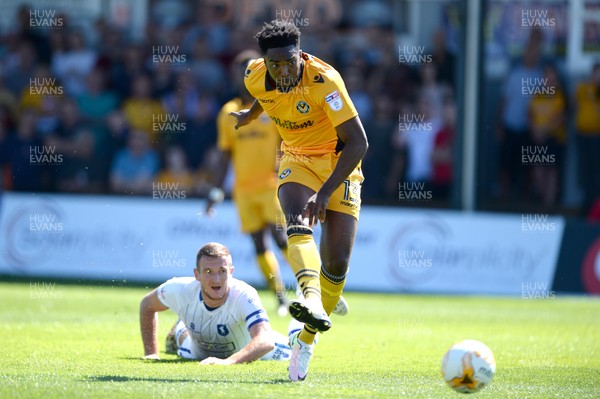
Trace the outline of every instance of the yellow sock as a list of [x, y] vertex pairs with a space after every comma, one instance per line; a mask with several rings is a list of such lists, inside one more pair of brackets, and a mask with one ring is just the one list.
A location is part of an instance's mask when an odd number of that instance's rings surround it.
[[316, 336], [317, 331], [313, 330], [310, 326], [304, 325], [304, 327], [299, 334], [298, 338], [304, 343], [309, 344], [307, 345], [312, 345]]
[[323, 307], [329, 316], [337, 304], [344, 288], [346, 279], [346, 276], [335, 276], [328, 272], [323, 268], [321, 268], [320, 277], [321, 291]]
[[278, 261], [272, 251], [266, 251], [262, 254], [258, 254], [256, 258], [258, 264], [267, 282], [270, 289], [276, 293], [282, 291], [283, 285], [280, 274]]
[[288, 246], [289, 262], [304, 296], [308, 300], [316, 300], [321, 301], [321, 292], [319, 272], [321, 265], [321, 261], [319, 251], [312, 235], [312, 230], [303, 226], [290, 226], [287, 232], [296, 227], [296, 231], [300, 230], [304, 233], [288, 234]]

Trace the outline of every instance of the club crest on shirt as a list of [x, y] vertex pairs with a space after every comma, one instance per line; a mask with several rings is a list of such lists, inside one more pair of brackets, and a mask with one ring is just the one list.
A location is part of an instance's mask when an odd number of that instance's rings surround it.
[[305, 101], [301, 100], [296, 103], [296, 108], [300, 113], [305, 114], [309, 112], [310, 111], [310, 107]]
[[325, 98], [326, 103], [329, 104], [330, 108], [334, 111], [338, 111], [342, 109], [343, 105], [343, 102], [341, 97], [338, 91], [337, 90], [327, 95]]
[[226, 325], [224, 324], [218, 324], [217, 327], [217, 331], [219, 335], [224, 336], [228, 335], [229, 333], [229, 331]]

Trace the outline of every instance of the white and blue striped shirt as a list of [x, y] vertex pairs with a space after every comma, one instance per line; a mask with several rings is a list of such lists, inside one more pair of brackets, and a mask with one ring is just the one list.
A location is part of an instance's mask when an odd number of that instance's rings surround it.
[[176, 312], [189, 331], [192, 339], [206, 355], [222, 358], [226, 358], [237, 352], [251, 341], [249, 329], [256, 324], [262, 322], [269, 322], [267, 314], [255, 289], [243, 281], [230, 277], [230, 290], [225, 303], [217, 308], [207, 308], [202, 299], [201, 284], [193, 277], [180, 277], [170, 279], [158, 287], [158, 297], [163, 304]]

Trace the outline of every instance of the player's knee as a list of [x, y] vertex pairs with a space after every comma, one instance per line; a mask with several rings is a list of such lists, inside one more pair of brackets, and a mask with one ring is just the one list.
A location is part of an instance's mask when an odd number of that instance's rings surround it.
[[337, 277], [342, 277], [346, 275], [348, 271], [349, 265], [349, 257], [339, 257], [341, 258], [331, 259], [327, 261], [327, 262], [323, 264], [323, 267], [327, 273]]
[[294, 224], [287, 227], [286, 231], [288, 238], [290, 238], [294, 236], [303, 235], [308, 235], [312, 236], [313, 235], [313, 231], [310, 227], [300, 224]]

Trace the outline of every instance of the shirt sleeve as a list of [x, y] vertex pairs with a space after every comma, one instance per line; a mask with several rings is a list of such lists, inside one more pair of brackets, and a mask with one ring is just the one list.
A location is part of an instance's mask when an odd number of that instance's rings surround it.
[[182, 290], [182, 284], [178, 282], [174, 279], [170, 279], [158, 287], [157, 291], [157, 295], [160, 301], [166, 306], [178, 313], [179, 306], [179, 302], [180, 294]]
[[319, 85], [319, 89], [316, 93], [317, 97], [315, 100], [323, 109], [332, 123], [333, 126], [336, 127], [341, 124], [358, 115], [358, 113], [347, 91], [344, 83], [338, 72], [329, 73], [324, 83]]
[[268, 315], [261, 302], [256, 290], [249, 290], [240, 296], [241, 303], [240, 304], [240, 318], [242, 316], [248, 330], [253, 326], [261, 322], [269, 322]]

